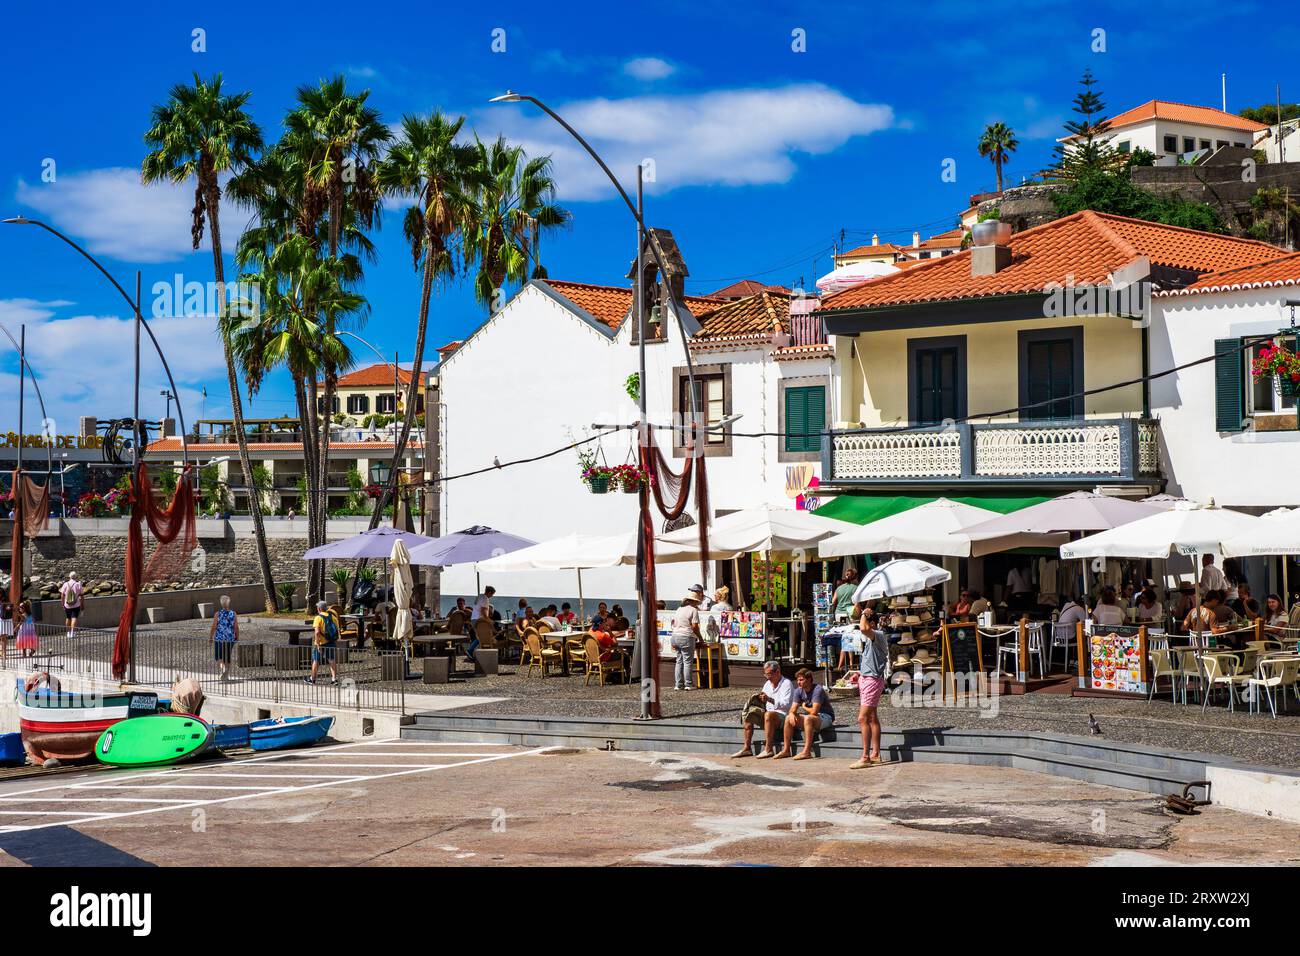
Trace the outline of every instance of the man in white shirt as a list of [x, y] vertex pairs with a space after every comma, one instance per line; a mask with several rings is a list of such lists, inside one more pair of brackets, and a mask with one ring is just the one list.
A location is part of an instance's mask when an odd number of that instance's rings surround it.
[[1214, 554], [1205, 554], [1202, 558], [1203, 568], [1200, 578], [1200, 586], [1203, 594], [1211, 590], [1224, 591], [1228, 590], [1228, 584], [1224, 574], [1214, 563]]
[[[792, 681], [782, 675], [779, 665], [774, 661], [768, 661], [762, 666], [766, 681], [760, 693], [751, 697], [742, 719], [744, 738], [744, 747], [731, 756], [735, 759], [752, 756], [752, 739], [755, 726], [761, 721], [764, 731], [764, 750], [758, 757], [770, 758], [774, 756], [773, 743], [781, 738], [782, 728], [792, 702], [795, 688]], [[758, 708], [761, 703], [766, 708], [760, 713]]]
[[1026, 567], [1014, 566], [1008, 573], [1006, 585], [1007, 589], [1007, 605], [1013, 616], [1025, 613], [1034, 605], [1036, 595], [1030, 573]]
[[467, 659], [473, 661], [475, 651], [480, 645], [473, 623], [482, 618], [491, 621], [491, 600], [495, 593], [495, 589], [489, 585], [477, 599], [471, 614], [471, 631], [474, 635], [467, 647], [466, 654]]

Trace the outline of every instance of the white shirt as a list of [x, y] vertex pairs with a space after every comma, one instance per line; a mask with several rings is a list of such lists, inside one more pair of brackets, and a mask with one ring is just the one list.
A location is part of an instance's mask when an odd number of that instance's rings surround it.
[[700, 621], [700, 616], [698, 608], [690, 604], [682, 604], [673, 614], [671, 636], [675, 638], [695, 637], [695, 630], [692, 625], [698, 628]]
[[779, 711], [788, 713], [792, 702], [795, 686], [789, 678], [781, 677], [775, 686], [770, 680], [765, 683], [762, 689], [767, 698], [766, 707], [767, 711]]
[[1139, 601], [1136, 605], [1137, 609], [1136, 616], [1138, 620], [1143, 621], [1155, 620], [1162, 616], [1162, 608], [1158, 601], [1152, 603], [1151, 607], [1147, 607]]
[[1111, 605], [1100, 604], [1094, 607], [1092, 616], [1095, 623], [1104, 626], [1117, 626], [1125, 623], [1125, 618], [1123, 613], [1117, 605]]
[[1057, 623], [1066, 625], [1085, 620], [1085, 614], [1083, 608], [1075, 602], [1072, 601], [1067, 603], [1060, 613]]
[[1217, 566], [1210, 564], [1203, 567], [1200, 579], [1200, 584], [1203, 591], [1214, 590], [1227, 590], [1227, 581], [1223, 573]]
[[1010, 593], [1013, 594], [1029, 593], [1033, 591], [1032, 583], [1027, 573], [1018, 568], [1012, 568], [1007, 577], [1007, 586]]
[[481, 595], [478, 599], [471, 614], [471, 621], [476, 621], [482, 618], [491, 618], [491, 605], [490, 598], [485, 595]]
[[538, 621], [546, 624], [553, 630], [562, 630], [563, 626], [557, 618], [548, 615], [538, 618]]

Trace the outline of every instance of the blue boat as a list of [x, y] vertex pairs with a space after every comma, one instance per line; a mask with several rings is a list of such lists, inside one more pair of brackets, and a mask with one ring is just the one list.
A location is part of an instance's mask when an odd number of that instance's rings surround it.
[[241, 724], [239, 725], [218, 725], [214, 727], [214, 748], [221, 750], [247, 748], [250, 744], [250, 724]]
[[329, 733], [334, 721], [333, 716], [305, 716], [301, 717], [284, 717], [257, 721], [249, 724], [249, 738], [252, 750], [272, 750], [306, 746], [317, 743]]
[[26, 753], [22, 741], [22, 733], [0, 734], [0, 766], [23, 766], [26, 762]]

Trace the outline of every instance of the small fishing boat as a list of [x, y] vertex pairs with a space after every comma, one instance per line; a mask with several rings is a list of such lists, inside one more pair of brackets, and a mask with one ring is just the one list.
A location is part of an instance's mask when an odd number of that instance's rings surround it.
[[134, 691], [117, 691], [106, 693], [62, 692], [57, 681], [43, 673], [15, 681], [22, 742], [38, 766], [51, 759], [67, 762], [90, 760], [100, 733], [135, 713], [155, 711], [163, 705], [157, 694]]
[[214, 748], [221, 750], [247, 748], [250, 744], [250, 725], [246, 723], [235, 725], [217, 725], [213, 728], [214, 732]]
[[22, 741], [21, 733], [0, 734], [0, 766], [22, 766], [26, 761], [26, 753]]
[[105, 730], [96, 743], [94, 755], [101, 762], [117, 766], [146, 766], [170, 763], [189, 758], [201, 753], [211, 745], [213, 736], [211, 727], [198, 717], [178, 714], [158, 714], [120, 721]]
[[253, 750], [273, 750], [312, 745], [321, 740], [329, 733], [334, 721], [333, 716], [305, 716], [301, 717], [285, 717], [256, 721], [249, 725], [250, 744]]

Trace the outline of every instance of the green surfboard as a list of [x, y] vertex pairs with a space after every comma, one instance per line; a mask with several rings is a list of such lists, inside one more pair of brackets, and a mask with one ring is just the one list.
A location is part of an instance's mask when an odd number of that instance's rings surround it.
[[210, 745], [212, 737], [211, 727], [199, 718], [185, 715], [160, 714], [124, 720], [112, 725], [100, 735], [95, 748], [95, 755], [100, 762], [117, 766], [141, 766], [167, 763], [187, 758], [203, 751]]

